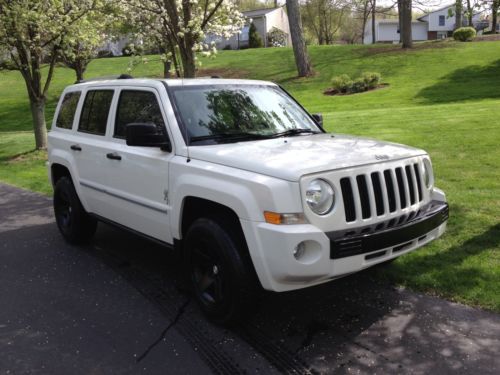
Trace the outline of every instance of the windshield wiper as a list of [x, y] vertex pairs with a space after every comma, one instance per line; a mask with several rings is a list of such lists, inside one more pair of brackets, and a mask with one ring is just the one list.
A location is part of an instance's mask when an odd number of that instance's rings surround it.
[[189, 142], [199, 142], [207, 140], [225, 141], [234, 140], [238, 140], [267, 139], [271, 136], [261, 134], [249, 133], [242, 132], [240, 133], [220, 133], [208, 135], [198, 136], [192, 137]]
[[292, 128], [294, 129], [289, 129], [285, 131], [273, 134], [268, 137], [275, 138], [276, 138], [284, 136], [290, 136], [302, 134], [318, 134], [320, 133], [311, 129], [299, 128]]

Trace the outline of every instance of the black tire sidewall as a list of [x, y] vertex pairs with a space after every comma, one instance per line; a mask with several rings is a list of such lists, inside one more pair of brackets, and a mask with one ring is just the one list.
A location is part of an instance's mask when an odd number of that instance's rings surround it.
[[[212, 218], [199, 218], [190, 227], [185, 237], [186, 264], [195, 297], [202, 310], [211, 320], [221, 324], [229, 324], [239, 319], [252, 303], [254, 295], [254, 281], [251, 276], [251, 272], [243, 257], [244, 246], [235, 234], [231, 235], [222, 225]], [[194, 280], [192, 261], [192, 250], [202, 242], [211, 246], [211, 252], [215, 254], [220, 263], [225, 293], [224, 298], [224, 303], [212, 306], [206, 304], [197, 292]]]
[[[80, 244], [90, 240], [96, 229], [96, 221], [87, 214], [78, 197], [77, 193], [71, 180], [66, 177], [62, 177], [57, 182], [55, 186], [53, 203], [54, 207], [54, 213], [56, 217], [56, 222], [59, 229], [64, 238], [69, 242], [73, 244]], [[59, 202], [60, 195], [65, 193], [67, 195], [71, 209], [70, 218], [70, 225], [68, 226], [63, 225], [60, 221], [57, 214], [57, 206]]]

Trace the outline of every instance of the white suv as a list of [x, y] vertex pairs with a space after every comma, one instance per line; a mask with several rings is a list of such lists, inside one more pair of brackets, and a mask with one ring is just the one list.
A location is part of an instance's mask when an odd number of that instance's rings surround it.
[[417, 249], [442, 235], [448, 218], [448, 206], [443, 192], [435, 187], [430, 159], [425, 151], [401, 145], [345, 135], [329, 134], [323, 130], [321, 115], [311, 115], [277, 84], [262, 81], [209, 79], [172, 80], [138, 79], [115, 79], [76, 84], [66, 88], [61, 96], [49, 136], [49, 175], [54, 188], [54, 207], [57, 224], [64, 237], [71, 243], [80, 243], [89, 239], [95, 232], [97, 221], [105, 221], [158, 241], [176, 250], [191, 279], [196, 297], [203, 311], [214, 320], [226, 323], [250, 305], [259, 283], [264, 289], [279, 292], [312, 286], [350, 274]]

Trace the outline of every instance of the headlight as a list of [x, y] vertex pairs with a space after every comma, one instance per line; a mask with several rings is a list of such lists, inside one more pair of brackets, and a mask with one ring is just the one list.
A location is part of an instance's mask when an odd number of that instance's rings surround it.
[[329, 183], [324, 180], [320, 179], [315, 179], [309, 183], [306, 192], [306, 201], [308, 205], [312, 211], [319, 215], [324, 215], [331, 211], [334, 205], [335, 201], [335, 195], [334, 191], [332, 187]]
[[429, 159], [424, 159], [423, 165], [424, 167], [424, 182], [425, 186], [429, 189], [432, 187], [433, 183], [433, 175], [432, 166]]

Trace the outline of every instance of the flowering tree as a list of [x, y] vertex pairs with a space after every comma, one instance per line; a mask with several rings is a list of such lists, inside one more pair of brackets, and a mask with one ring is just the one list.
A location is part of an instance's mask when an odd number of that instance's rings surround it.
[[194, 77], [196, 72], [196, 51], [202, 51], [206, 54], [212, 54], [216, 52], [214, 45], [209, 46], [204, 43], [206, 35], [210, 34], [227, 38], [236, 33], [244, 26], [244, 19], [242, 15], [236, 8], [234, 3], [229, 0], [123, 0], [126, 7], [131, 11], [125, 13], [132, 16], [132, 21], [140, 32], [138, 36], [143, 39], [154, 40], [158, 48], [166, 52], [165, 61], [180, 61], [179, 73], [186, 77]]
[[61, 49], [60, 53], [62, 61], [67, 67], [75, 71], [77, 82], [83, 80], [86, 69], [91, 60], [97, 56], [98, 50], [104, 43], [106, 38], [106, 31], [110, 23], [114, 20], [113, 16], [104, 17], [101, 13], [94, 12], [90, 12], [72, 24], [61, 44]]
[[[72, 25], [90, 12], [97, 8], [99, 0], [0, 0], [0, 47], [9, 53], [14, 69], [19, 70], [26, 84], [33, 120], [36, 148], [45, 149], [47, 145], [46, 134], [45, 109], [46, 95], [51, 82], [56, 61]], [[47, 69], [42, 74], [42, 69], [45, 65]]]

